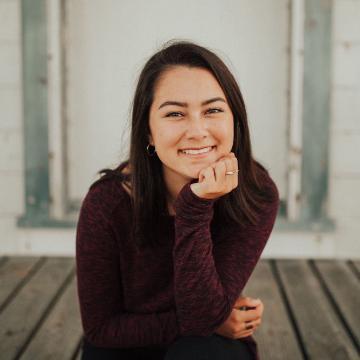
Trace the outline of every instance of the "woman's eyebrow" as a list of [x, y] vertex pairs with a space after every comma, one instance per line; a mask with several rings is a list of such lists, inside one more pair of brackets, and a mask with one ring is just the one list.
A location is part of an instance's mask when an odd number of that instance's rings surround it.
[[[170, 105], [175, 105], [185, 107], [189, 106], [187, 105], [189, 104], [185, 102], [171, 101], [166, 101], [160, 105], [158, 109], [160, 109], [165, 106]], [[206, 100], [201, 103], [202, 106], [217, 101], [221, 101], [225, 103], [226, 103], [225, 99], [224, 99], [220, 97], [217, 97], [213, 98]]]

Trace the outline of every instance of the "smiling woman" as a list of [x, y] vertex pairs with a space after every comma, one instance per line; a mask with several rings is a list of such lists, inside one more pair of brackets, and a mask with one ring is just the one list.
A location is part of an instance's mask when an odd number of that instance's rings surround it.
[[[234, 124], [232, 112], [225, 99], [225, 95], [218, 82], [211, 72], [203, 68], [184, 66], [174, 66], [163, 72], [155, 85], [154, 90], [154, 99], [150, 108], [149, 121], [150, 130], [149, 143], [156, 148], [157, 155], [162, 163], [163, 176], [171, 204], [170, 209], [178, 194], [183, 186], [192, 179], [197, 179], [201, 170], [230, 153], [233, 145], [234, 135]], [[216, 112], [211, 111], [214, 104], [221, 105], [220, 111]], [[182, 107], [182, 112], [174, 112]], [[179, 116], [168, 116], [175, 113]], [[165, 100], [170, 98], [180, 100]]]
[[253, 158], [245, 105], [239, 88], [233, 76], [220, 58], [210, 50], [191, 42], [177, 41], [169, 43], [149, 58], [140, 74], [134, 96], [129, 159], [120, 163], [115, 169], [100, 170], [101, 177], [91, 185], [82, 205], [77, 228], [76, 251], [78, 289], [82, 322], [85, 335], [83, 359], [117, 358], [128, 359], [196, 359], [204, 357], [210, 360], [227, 359], [259, 359], [256, 343], [251, 335], [261, 321], [264, 304], [242, 296], [242, 292], [261, 255], [273, 228], [279, 205], [279, 193], [267, 170]]

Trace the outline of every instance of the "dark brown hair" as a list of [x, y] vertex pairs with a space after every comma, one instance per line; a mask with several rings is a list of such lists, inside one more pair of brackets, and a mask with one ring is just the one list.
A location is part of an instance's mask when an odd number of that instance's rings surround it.
[[[162, 217], [169, 215], [166, 201], [165, 184], [162, 174], [162, 164], [157, 155], [149, 156], [146, 149], [150, 132], [149, 123], [149, 116], [150, 108], [154, 98], [154, 91], [157, 82], [162, 74], [171, 67], [178, 66], [198, 67], [209, 70], [217, 80], [223, 91], [233, 114], [234, 122], [234, 141], [232, 151], [238, 159], [239, 169], [239, 185], [234, 190], [218, 199], [214, 205], [214, 216], [218, 221], [229, 222], [235, 222], [241, 225], [248, 223], [256, 224], [258, 220], [258, 212], [264, 203], [273, 200], [272, 190], [265, 186], [265, 179], [269, 176], [267, 170], [257, 161], [253, 159], [245, 104], [238, 85], [234, 77], [222, 60], [213, 52], [208, 49], [193, 42], [182, 40], [171, 40], [162, 46], [160, 50], [149, 58], [139, 76], [132, 106], [130, 145], [129, 158], [114, 169], [102, 169], [98, 173], [103, 175], [97, 182], [108, 177], [118, 177], [121, 181], [130, 184], [132, 196], [133, 224], [133, 235], [137, 245], [155, 245], [157, 237], [156, 230]], [[130, 175], [122, 174], [122, 170], [129, 164]]]

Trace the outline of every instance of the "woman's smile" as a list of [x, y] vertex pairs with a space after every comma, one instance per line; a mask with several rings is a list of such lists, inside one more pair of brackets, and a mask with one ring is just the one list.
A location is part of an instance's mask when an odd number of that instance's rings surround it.
[[203, 148], [198, 150], [179, 150], [179, 155], [191, 158], [204, 158], [210, 155], [211, 154], [216, 150], [216, 146], [212, 146], [212, 147]]

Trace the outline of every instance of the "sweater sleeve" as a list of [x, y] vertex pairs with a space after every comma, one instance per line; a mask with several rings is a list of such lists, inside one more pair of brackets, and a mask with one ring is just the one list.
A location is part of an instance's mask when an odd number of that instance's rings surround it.
[[109, 220], [109, 211], [110, 207], [106, 202], [106, 198], [96, 186], [89, 192], [83, 201], [78, 220], [76, 235], [76, 264], [78, 295], [81, 319], [85, 337], [93, 346], [108, 347], [123, 347], [164, 346], [172, 342], [178, 333], [178, 328], [175, 310], [165, 312], [142, 314], [124, 312], [123, 303], [119, 257], [119, 249]]
[[215, 199], [205, 199], [199, 197], [191, 191], [190, 182], [182, 188], [175, 203], [175, 241], [173, 250], [174, 270], [174, 293], [181, 336], [192, 335], [209, 336], [229, 317], [237, 299], [240, 295], [257, 263], [269, 237], [274, 225], [279, 205], [279, 194], [276, 186], [269, 176], [273, 198], [272, 202], [266, 205], [261, 213], [258, 225], [248, 225], [244, 228], [235, 225], [221, 229], [219, 237], [214, 245], [211, 237], [210, 224], [213, 216]]

